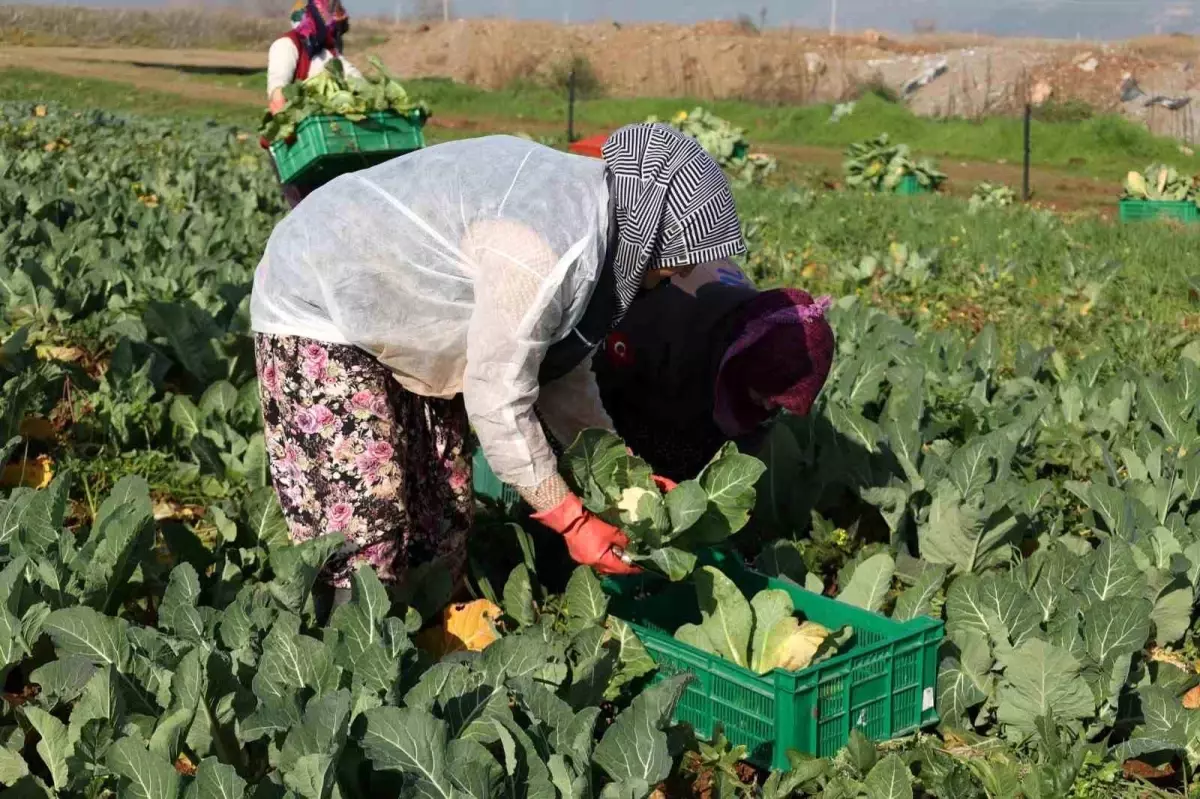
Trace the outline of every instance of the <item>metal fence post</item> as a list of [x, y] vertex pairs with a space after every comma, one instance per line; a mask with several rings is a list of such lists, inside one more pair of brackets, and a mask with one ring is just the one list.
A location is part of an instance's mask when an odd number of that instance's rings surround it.
[[1032, 104], [1027, 102], [1025, 106], [1023, 139], [1024, 143], [1023, 184], [1023, 201], [1028, 202], [1031, 198], [1030, 176], [1031, 166], [1031, 138]]
[[575, 140], [574, 117], [576, 97], [576, 68], [572, 66], [568, 79], [568, 128], [567, 135], [568, 143], [573, 143]]

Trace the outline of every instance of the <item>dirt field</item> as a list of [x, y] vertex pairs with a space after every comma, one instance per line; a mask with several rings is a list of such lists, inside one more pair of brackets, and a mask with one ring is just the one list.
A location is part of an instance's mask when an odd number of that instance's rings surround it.
[[[371, 49], [400, 74], [437, 75], [494, 88], [519, 79], [553, 81], [576, 59], [584, 60], [606, 92], [616, 96], [681, 96], [799, 103], [846, 100], [870, 83], [881, 84], [903, 95], [905, 84], [944, 65], [942, 75], [905, 95], [912, 109], [919, 114], [972, 116], [1018, 110], [1033, 91], [1058, 102], [1081, 100], [1098, 110], [1114, 111], [1145, 122], [1153, 131], [1195, 141], [1193, 98], [1200, 100], [1200, 83], [1192, 67], [1200, 52], [1194, 39], [1173, 37], [1114, 44], [940, 36], [892, 38], [872, 32], [836, 37], [800, 30], [759, 32], [726, 22], [692, 26], [595, 24], [566, 26], [548, 23], [487, 20], [394, 27], [390, 41]], [[1157, 95], [1189, 101], [1177, 112], [1146, 102]], [[1120, 87], [1128, 75], [1145, 93], [1123, 102]]]
[[263, 67], [264, 56], [257, 53], [198, 50], [167, 50], [130, 48], [0, 47], [0, 67], [19, 67], [71, 77], [103, 79], [131, 84], [143, 89], [174, 93], [199, 101], [227, 102], [261, 106], [265, 103], [263, 92], [218, 85], [189, 76], [183, 71], [163, 68], [174, 66], [214, 67], [221, 66], [235, 66], [249, 69]]
[[[388, 25], [377, 21], [370, 23], [371, 36], [351, 48], [356, 59], [373, 52], [400, 75], [439, 76], [495, 89], [519, 80], [559, 83], [572, 64], [587, 70], [609, 96], [727, 98], [792, 103], [843, 101], [868, 85], [880, 85], [904, 95], [910, 108], [919, 114], [973, 116], [1016, 111], [1033, 91], [1060, 103], [1078, 99], [1099, 110], [1116, 111], [1144, 122], [1153, 131], [1196, 142], [1193, 96], [1200, 100], [1200, 83], [1192, 66], [1200, 57], [1200, 44], [1188, 37], [1164, 37], [1114, 44], [941, 35], [896, 37], [871, 32], [835, 37], [803, 29], [759, 31], [732, 23], [622, 25], [614, 23], [574, 25], [496, 20], [461, 20], [445, 23]], [[264, 68], [266, 27], [261, 19], [228, 42], [234, 49], [163, 47], [101, 47], [107, 35], [95, 31], [98, 22], [109, 18], [101, 12], [77, 12], [78, 18], [60, 13], [44, 18], [27, 8], [6, 22], [0, 16], [0, 67], [18, 66], [61, 75], [115, 80], [196, 100], [262, 106], [260, 91], [219, 84], [188, 72], [188, 67], [248, 69]], [[1034, 170], [1034, 184], [1041, 200], [1061, 208], [1097, 207], [1111, 202], [1111, 186], [1049, 170]], [[970, 186], [982, 179], [1020, 185], [1020, 169], [1013, 164], [943, 162], [955, 185]], [[531, 133], [558, 133], [531, 121], [449, 117], [440, 113], [432, 127], [464, 132], [523, 129]], [[763, 148], [790, 162], [837, 169], [842, 155], [834, 150], [778, 145]], [[1189, 101], [1175, 112], [1146, 101], [1157, 95]], [[941, 66], [937, 78], [904, 94], [905, 84]], [[1144, 93], [1122, 102], [1120, 86], [1131, 77]], [[11, 46], [26, 41], [77, 41], [88, 46]], [[214, 41], [214, 21], [203, 30], [202, 42]], [[149, 32], [136, 39], [154, 42], [154, 17]]]
[[[169, 50], [165, 49], [16, 47], [0, 49], [0, 67], [17, 66], [69, 77], [94, 78], [124, 82], [148, 90], [170, 93], [199, 102], [224, 102], [260, 108], [265, 100], [259, 91], [216, 84], [171, 67], [230, 67], [251, 69], [262, 65], [259, 53], [200, 50]], [[1093, 179], [1066, 174], [1056, 170], [1035, 168], [1032, 176], [1038, 200], [1064, 210], [1110, 207], [1113, 187]], [[539, 121], [456, 116], [439, 113], [430, 120], [431, 129], [451, 131], [458, 135], [522, 129], [530, 134], [561, 134], [560, 124]], [[1019, 165], [945, 160], [940, 165], [949, 175], [953, 189], [967, 192], [980, 181], [992, 181], [1020, 187], [1022, 177]], [[825, 169], [833, 176], [840, 172], [842, 151], [828, 148], [765, 144], [757, 148], [775, 156], [794, 169]]]
[[[992, 38], [962, 35], [897, 36], [869, 31], [835, 37], [809, 30], [758, 29], [727, 21], [693, 25], [596, 23], [571, 25], [486, 19], [401, 24], [357, 18], [347, 45], [352, 53], [374, 52], [401, 75], [446, 77], [495, 89], [521, 79], [559, 84], [572, 65], [581, 66], [610, 96], [725, 98], [792, 103], [845, 100], [873, 83], [904, 94], [905, 85], [936, 70], [937, 78], [906, 93], [905, 100], [917, 114], [967, 116], [1018, 111], [1032, 92], [1060, 103], [1078, 99], [1101, 111], [1115, 111], [1144, 122], [1151, 130], [1196, 143], [1195, 107], [1200, 91], [1194, 65], [1200, 58], [1200, 43], [1192, 37], [1164, 36], [1117, 43]], [[12, 5], [0, 7], [0, 60], [35, 57], [41, 68], [59, 58], [96, 60], [181, 63], [180, 56], [245, 66], [261, 65], [276, 26], [273, 19], [184, 7], [154, 11], [105, 11], [74, 8]], [[21, 45], [82, 45], [86, 50], [45, 47], [34, 57]], [[1139, 87], [1122, 97], [1120, 86], [1128, 77]], [[102, 49], [109, 44], [138, 51]]]

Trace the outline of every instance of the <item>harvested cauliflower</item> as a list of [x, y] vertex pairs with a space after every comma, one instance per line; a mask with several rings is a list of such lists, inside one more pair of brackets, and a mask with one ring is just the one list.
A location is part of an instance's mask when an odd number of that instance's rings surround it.
[[636, 523], [643, 520], [643, 515], [639, 514], [639, 504], [644, 497], [656, 498], [652, 491], [638, 487], [630, 487], [623, 490], [617, 505], [618, 509], [627, 515], [630, 523]]

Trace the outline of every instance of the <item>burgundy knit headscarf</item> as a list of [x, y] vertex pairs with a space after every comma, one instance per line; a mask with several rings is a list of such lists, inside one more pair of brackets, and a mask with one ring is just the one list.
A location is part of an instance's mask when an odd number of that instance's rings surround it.
[[760, 293], [742, 309], [729, 346], [719, 366], [716, 386], [714, 419], [725, 434], [734, 437], [747, 433], [769, 420], [779, 408], [798, 415], [808, 414], [830, 371], [834, 344], [833, 332], [824, 315], [832, 303], [830, 296], [816, 299], [800, 289], [779, 289]]

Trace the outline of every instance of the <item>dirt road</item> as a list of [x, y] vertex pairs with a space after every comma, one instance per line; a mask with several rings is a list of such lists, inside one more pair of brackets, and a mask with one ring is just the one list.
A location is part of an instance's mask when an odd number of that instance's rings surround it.
[[0, 49], [0, 68], [13, 67], [35, 70], [69, 77], [99, 79], [131, 84], [142, 89], [172, 93], [198, 101], [253, 105], [263, 106], [265, 99], [260, 91], [215, 84], [200, 74], [189, 74], [189, 70], [203, 69], [213, 71], [232, 69], [252, 70], [265, 68], [265, 54], [239, 52], [101, 48], [8, 47]]

